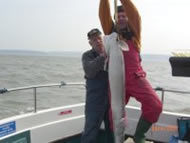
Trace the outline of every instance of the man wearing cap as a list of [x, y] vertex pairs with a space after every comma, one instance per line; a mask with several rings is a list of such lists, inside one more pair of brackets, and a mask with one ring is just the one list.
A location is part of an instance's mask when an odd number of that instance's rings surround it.
[[81, 143], [98, 143], [97, 139], [100, 128], [102, 121], [104, 121], [105, 128], [106, 132], [106, 143], [112, 143], [113, 139], [112, 138], [112, 134], [110, 129], [108, 113], [109, 105], [107, 91], [108, 93], [108, 75], [107, 71], [104, 70], [104, 68], [106, 57], [104, 50], [103, 41], [101, 33], [98, 29], [95, 28], [88, 32], [87, 37], [88, 37], [89, 43], [92, 48], [92, 49], [85, 52], [82, 56], [82, 63], [85, 75], [86, 83], [86, 94], [85, 115], [85, 125], [83, 135], [82, 133]]
[[[109, 0], [100, 0], [99, 15], [102, 27], [105, 35], [110, 35], [110, 37], [114, 37], [114, 34], [118, 36], [114, 39], [116, 44], [118, 41], [122, 41], [126, 43], [128, 51], [126, 50], [122, 50], [122, 58], [124, 65], [125, 89], [126, 105], [128, 102], [130, 97], [134, 98], [141, 103], [141, 107], [142, 113], [136, 128], [136, 131], [134, 135], [134, 139], [135, 143], [145, 143], [145, 134], [150, 128], [153, 123], [157, 122], [159, 116], [162, 111], [162, 104], [146, 78], [146, 74], [143, 69], [141, 65], [140, 51], [141, 49], [141, 19], [137, 9], [131, 0], [120, 0], [122, 6], [118, 6], [118, 14], [116, 18], [118, 22], [114, 23], [111, 17]], [[108, 43], [114, 43], [113, 40]], [[104, 48], [107, 49], [106, 43]], [[114, 49], [113, 44], [109, 44], [113, 47]], [[117, 49], [120, 46], [116, 46]]]

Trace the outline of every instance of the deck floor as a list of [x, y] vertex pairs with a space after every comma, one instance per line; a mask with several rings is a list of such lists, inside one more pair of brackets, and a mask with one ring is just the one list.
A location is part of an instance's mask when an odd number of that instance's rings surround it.
[[[80, 143], [81, 141], [81, 134], [77, 135], [64, 139], [66, 138], [55, 141], [51, 142], [52, 143]], [[98, 143], [104, 143], [105, 140], [103, 132], [102, 131], [98, 139]], [[124, 143], [135, 143], [131, 137], [128, 137]], [[146, 143], [155, 143], [151, 141], [150, 141], [146, 141]]]
[[[135, 143], [132, 138], [128, 138], [124, 143]], [[146, 141], [146, 143], [153, 143], [155, 142]]]

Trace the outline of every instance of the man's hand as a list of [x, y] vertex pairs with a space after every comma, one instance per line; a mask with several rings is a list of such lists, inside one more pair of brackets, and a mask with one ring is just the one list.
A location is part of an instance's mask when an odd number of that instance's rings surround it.
[[103, 56], [106, 60], [107, 57], [106, 52], [104, 51], [100, 53], [100, 56]]

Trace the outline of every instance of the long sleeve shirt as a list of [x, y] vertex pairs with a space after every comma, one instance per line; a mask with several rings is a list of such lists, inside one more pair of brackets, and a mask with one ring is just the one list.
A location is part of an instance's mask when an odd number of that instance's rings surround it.
[[95, 50], [92, 49], [86, 52], [82, 55], [82, 63], [85, 74], [85, 78], [88, 79], [92, 79], [98, 77], [98, 75], [102, 72], [106, 72], [104, 71], [105, 57], [98, 54]]
[[[128, 19], [129, 28], [131, 29], [134, 34], [134, 38], [133, 36], [132, 41], [134, 42], [135, 46], [138, 50], [140, 53], [141, 43], [141, 18], [137, 9], [133, 3], [132, 4], [131, 0], [120, 0], [124, 9], [125, 12]], [[108, 35], [112, 33], [112, 28], [113, 30], [114, 24], [111, 15], [110, 9], [110, 5], [109, 0], [100, 0], [99, 11], [99, 16], [102, 27], [105, 35]]]

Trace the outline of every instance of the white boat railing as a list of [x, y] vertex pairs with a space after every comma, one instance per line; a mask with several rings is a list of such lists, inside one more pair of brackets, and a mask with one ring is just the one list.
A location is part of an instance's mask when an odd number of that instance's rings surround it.
[[58, 87], [60, 88], [64, 86], [74, 86], [78, 85], [77, 86], [79, 85], [84, 86], [85, 84], [81, 82], [67, 83], [63, 81], [62, 81], [59, 83], [46, 84], [40, 85], [35, 85], [23, 87], [13, 88], [8, 89], [4, 88], [0, 89], [0, 94], [4, 94], [4, 93], [17, 91], [24, 90], [28, 90], [33, 89], [34, 103], [34, 112], [37, 112], [37, 89], [39, 88], [54, 87]]
[[[34, 112], [37, 112], [37, 89], [39, 88], [54, 87], [58, 87], [60, 88], [64, 86], [85, 86], [85, 83], [83, 82], [73, 82], [67, 83], [63, 81], [62, 81], [59, 83], [46, 84], [40, 85], [36, 85], [23, 87], [13, 88], [8, 89], [4, 88], [0, 89], [0, 94], [4, 94], [4, 93], [17, 91], [24, 90], [28, 90], [32, 89], [33, 90], [34, 102]], [[186, 94], [190, 94], [190, 92], [186, 91], [182, 91], [174, 90], [166, 89], [159, 87], [154, 88], [155, 91], [160, 91], [161, 93], [161, 100], [164, 106], [164, 100], [165, 92], [177, 93]]]
[[190, 96], [190, 92], [188, 91], [181, 91], [175, 90], [165, 89], [161, 87], [157, 87], [153, 90], [158, 91], [162, 92], [161, 93], [161, 100], [164, 106], [164, 100], [165, 92], [176, 93], [185, 94], [189, 94]]

